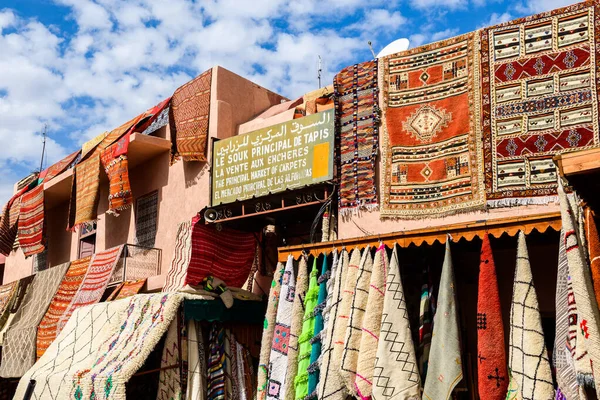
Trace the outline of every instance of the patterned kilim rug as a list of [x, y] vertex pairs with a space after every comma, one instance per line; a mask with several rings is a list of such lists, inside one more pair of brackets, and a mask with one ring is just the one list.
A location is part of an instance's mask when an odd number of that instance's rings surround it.
[[115, 300], [118, 300], [136, 295], [140, 292], [146, 283], [146, 279], [139, 279], [141, 280], [129, 281], [124, 282], [123, 286], [119, 289], [118, 293], [115, 298]]
[[539, 400], [554, 399], [554, 389], [547, 349], [545, 343], [536, 291], [534, 285], [524, 233], [520, 231], [518, 240], [517, 259], [510, 316], [509, 357], [508, 363], [510, 376], [508, 399]]
[[22, 195], [27, 190], [27, 186], [16, 193], [7, 203], [4, 207], [2, 213], [2, 217], [0, 221], [0, 253], [7, 256], [12, 250], [17, 236], [18, 226], [18, 219], [20, 211], [20, 200]]
[[44, 221], [44, 187], [42, 183], [40, 185], [26, 193], [21, 197], [20, 214], [18, 222], [18, 232], [19, 244], [25, 256], [30, 256], [44, 251], [45, 247], [43, 241]]
[[375, 179], [375, 163], [378, 149], [379, 109], [378, 102], [377, 61], [373, 60], [345, 68], [336, 75], [334, 79], [336, 119], [338, 124], [337, 130], [340, 146], [340, 176], [339, 207], [341, 212], [345, 213], [362, 208], [372, 209], [377, 206], [377, 197]]
[[47, 182], [51, 180], [66, 170], [69, 166], [73, 164], [82, 151], [78, 150], [56, 163], [51, 166], [45, 171], [40, 174], [40, 179], [43, 179], [43, 182]]
[[485, 178], [488, 204], [492, 206], [505, 206], [519, 204], [544, 203], [555, 200], [557, 181], [557, 171], [552, 159], [555, 154], [599, 145], [597, 80], [595, 61], [599, 55], [598, 36], [595, 30], [600, 17], [600, 3], [583, 3], [501, 24], [481, 31], [483, 108], [482, 112], [485, 166]]
[[107, 286], [114, 269], [121, 255], [124, 246], [122, 245], [95, 254], [92, 258], [83, 282], [68, 307], [64, 312], [58, 323], [57, 328], [59, 332], [65, 325], [75, 310], [81, 307], [97, 303], [101, 298]]
[[168, 329], [163, 347], [160, 367], [162, 369], [159, 374], [159, 382], [156, 400], [165, 400], [180, 399], [182, 395], [182, 389], [179, 364], [181, 363], [180, 352], [184, 349], [180, 349], [179, 343], [178, 326], [177, 319], [173, 319]]
[[403, 288], [398, 257], [398, 246], [395, 244], [393, 251], [387, 276], [380, 335], [375, 363], [373, 386], [373, 399], [378, 400], [391, 399], [416, 400], [420, 399], [421, 383], [414, 345], [411, 332], [407, 306]]
[[107, 213], [118, 215], [120, 211], [130, 207], [133, 202], [133, 198], [130, 185], [128, 171], [128, 148], [130, 139], [130, 135], [126, 134], [114, 144], [110, 146], [102, 152], [101, 159], [103, 166], [109, 180], [109, 185], [108, 208]]
[[88, 159], [79, 163], [75, 168], [72, 184], [72, 191], [69, 212], [69, 228], [71, 229], [85, 222], [92, 221], [97, 218], [97, 209], [99, 198], [100, 166], [100, 161], [99, 156], [93, 156]]
[[222, 279], [228, 286], [240, 288], [247, 281], [256, 253], [256, 238], [252, 232], [244, 232], [226, 228], [218, 230], [213, 226], [206, 226], [203, 221], [195, 219], [192, 223], [192, 246], [191, 257], [185, 280], [185, 284], [197, 285], [202, 282], [204, 278], [210, 275]]
[[496, 269], [488, 235], [483, 236], [480, 260], [477, 312], [477, 349], [478, 391], [482, 400], [505, 400], [508, 384], [508, 375], [504, 342], [504, 332]]
[[185, 287], [185, 278], [191, 257], [192, 243], [192, 225], [191, 221], [186, 221], [179, 224], [175, 241], [175, 248], [172, 262], [167, 275], [165, 285], [162, 290], [165, 292], [173, 291]]
[[382, 204], [382, 216], [409, 218], [423, 218], [427, 216], [441, 216], [483, 208], [485, 204], [485, 194], [481, 167], [481, 130], [479, 120], [479, 59], [477, 35], [471, 33], [465, 35], [424, 46], [384, 58], [380, 60], [383, 77], [384, 116], [382, 154], [385, 173], [381, 180]]
[[463, 378], [461, 349], [460, 328], [459, 317], [457, 308], [456, 287], [453, 263], [450, 248], [450, 238], [447, 238], [445, 256], [441, 274], [437, 308], [433, 323], [433, 329], [427, 374], [424, 385], [423, 400], [447, 400], [451, 398], [454, 388]]
[[168, 106], [162, 110], [153, 120], [150, 125], [141, 133], [145, 135], [149, 135], [155, 132], [159, 129], [169, 124], [169, 117], [170, 107]]
[[83, 282], [85, 276], [91, 259], [91, 257], [86, 257], [72, 262], [64, 276], [37, 330], [37, 358], [41, 357], [60, 332], [58, 328], [58, 322], [66, 311], [78, 290]]
[[386, 250], [385, 245], [381, 244], [375, 254], [370, 283], [368, 290], [368, 296], [364, 318], [362, 325], [362, 331], [359, 350], [355, 383], [356, 391], [361, 400], [366, 400], [372, 397], [373, 390], [374, 368], [380, 334], [386, 282], [389, 266], [389, 260]]
[[209, 69], [191, 81], [178, 88], [172, 96], [170, 112], [171, 139], [173, 144], [173, 156], [176, 160], [179, 156], [185, 161], [206, 161], [206, 149], [208, 141], [208, 134], [211, 90], [212, 69]]
[[6, 334], [2, 350], [2, 361], [0, 365], [0, 376], [5, 378], [14, 377], [20, 377], [36, 362], [36, 337], [38, 325], [44, 316], [52, 298], [56, 292], [59, 285], [70, 263], [66, 263], [37, 273], [23, 299], [21, 306], [16, 313]]

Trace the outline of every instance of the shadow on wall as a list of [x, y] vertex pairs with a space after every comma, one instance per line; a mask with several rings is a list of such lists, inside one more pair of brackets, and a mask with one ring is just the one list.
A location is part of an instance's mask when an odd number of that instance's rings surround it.
[[189, 188], [198, 184], [202, 180], [204, 176], [208, 174], [210, 170], [210, 164], [207, 162], [189, 162], [177, 161], [179, 162], [183, 162], [184, 175], [185, 179], [186, 188]]
[[131, 224], [131, 219], [132, 207], [128, 208], [128, 209], [121, 211], [118, 217], [108, 214], [104, 214], [105, 222], [105, 248], [108, 249], [128, 242], [128, 238]]

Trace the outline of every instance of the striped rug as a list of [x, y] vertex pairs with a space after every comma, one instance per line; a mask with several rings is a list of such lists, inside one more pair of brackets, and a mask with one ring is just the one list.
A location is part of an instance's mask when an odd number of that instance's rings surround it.
[[19, 244], [25, 256], [29, 256], [40, 253], [46, 248], [43, 242], [43, 235], [45, 219], [44, 208], [44, 187], [42, 183], [40, 185], [26, 193], [21, 197], [20, 214], [18, 224], [18, 232]]
[[99, 155], [95, 155], [86, 160], [79, 163], [75, 168], [72, 184], [72, 191], [69, 212], [69, 228], [73, 228], [85, 222], [94, 221], [97, 217], [97, 209], [99, 198], [100, 168], [100, 159]]

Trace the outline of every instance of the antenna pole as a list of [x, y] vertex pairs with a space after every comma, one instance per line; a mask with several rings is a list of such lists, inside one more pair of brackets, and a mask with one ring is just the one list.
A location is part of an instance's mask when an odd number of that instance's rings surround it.
[[321, 87], [321, 83], [322, 65], [322, 60], [320, 55], [318, 55], [318, 84], [319, 90]]
[[370, 41], [368, 41], [368, 45], [372, 54], [374, 59], [376, 59], [377, 58], [372, 46], [372, 42]]
[[46, 143], [47, 129], [47, 124], [45, 124], [44, 127], [44, 129], [42, 133], [43, 142], [43, 146], [41, 159], [39, 172], [41, 173], [42, 171], [44, 158], [45, 152]]

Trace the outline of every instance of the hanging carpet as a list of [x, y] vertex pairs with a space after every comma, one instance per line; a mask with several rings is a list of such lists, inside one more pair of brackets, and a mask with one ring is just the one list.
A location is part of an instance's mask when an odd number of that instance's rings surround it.
[[130, 135], [126, 134], [114, 144], [110, 146], [101, 153], [101, 161], [109, 180], [109, 185], [108, 208], [107, 213], [112, 214], [119, 215], [119, 212], [130, 207], [133, 202], [133, 198], [130, 185], [128, 166], [128, 148], [130, 140]]
[[16, 281], [0, 286], [0, 329], [2, 329], [6, 323], [7, 320], [10, 313], [11, 307], [12, 304], [16, 295], [19, 284], [19, 281]]
[[478, 36], [471, 33], [393, 55], [380, 60], [383, 77], [384, 117], [382, 153], [384, 175], [381, 180], [382, 202], [381, 216], [409, 218], [423, 218], [471, 211], [485, 207], [485, 195], [482, 172], [480, 167], [481, 153], [481, 130], [479, 120], [479, 71]]
[[180, 353], [183, 349], [179, 345], [179, 334], [177, 318], [174, 318], [171, 323], [167, 331], [162, 351], [158, 386], [156, 400], [170, 400], [182, 398], [182, 390], [180, 370], [179, 366], [181, 362]]
[[123, 250], [123, 244], [122, 245], [94, 254], [92, 258], [82, 284], [60, 319], [57, 326], [58, 332], [64, 327], [73, 312], [78, 308], [97, 303], [102, 297]]
[[0, 253], [6, 256], [8, 256], [13, 249], [18, 230], [18, 220], [20, 212], [20, 200], [22, 195], [27, 191], [28, 187], [24, 187], [15, 194], [11, 198], [4, 207], [2, 213], [2, 217], [0, 221]]
[[496, 271], [493, 255], [489, 240], [487, 233], [483, 238], [480, 259], [478, 295], [477, 312], [477, 352], [478, 390], [481, 400], [505, 400], [508, 384], [508, 373], [506, 367], [506, 358], [504, 342], [504, 331]]
[[492, 206], [508, 206], [522, 204], [543, 204], [556, 199], [557, 173], [553, 158], [556, 154], [599, 146], [597, 75], [595, 61], [600, 53], [596, 28], [600, 23], [600, 2], [584, 2], [548, 12], [519, 19], [481, 30], [482, 74], [482, 117], [485, 178], [488, 204]]
[[597, 302], [600, 306], [600, 239], [594, 217], [592, 213], [591, 209], [587, 208], [585, 212], [585, 236], [588, 249], [592, 279], [594, 287], [594, 290]]
[[212, 325], [208, 342], [208, 361], [207, 366], [208, 370], [207, 383], [207, 400], [224, 400], [227, 398], [225, 382], [225, 354], [224, 343], [225, 331], [223, 327], [216, 323]]
[[206, 350], [202, 328], [199, 322], [190, 319], [188, 322], [188, 342], [187, 346], [188, 350], [188, 372], [187, 395], [186, 400], [206, 400], [207, 377]]
[[72, 229], [83, 223], [95, 220], [97, 219], [97, 210], [99, 199], [100, 167], [100, 156], [93, 156], [88, 159], [76, 165], [73, 177], [71, 197], [69, 211], [69, 223], [68, 228]]
[[47, 311], [48, 307], [60, 284], [70, 263], [66, 263], [37, 273], [34, 278], [18, 309], [6, 334], [2, 350], [2, 361], [0, 365], [0, 376], [5, 378], [20, 377], [36, 362], [36, 339], [38, 326]]
[[350, 66], [342, 70], [334, 77], [335, 105], [337, 126], [336, 128], [339, 139], [340, 153], [340, 170], [339, 209], [342, 214], [361, 208], [371, 209], [377, 206], [377, 197], [375, 179], [375, 164], [378, 148], [378, 133], [380, 119], [378, 101], [378, 86], [377, 61], [373, 60]]
[[35, 188], [23, 194], [21, 199], [20, 212], [18, 223], [18, 231], [19, 245], [26, 257], [40, 253], [46, 248], [43, 242], [44, 225], [45, 221], [44, 204], [44, 186], [41, 184]]
[[6, 337], [6, 333], [10, 327], [15, 316], [21, 306], [21, 304], [30, 287], [34, 277], [33, 275], [26, 277], [19, 280], [16, 289], [15, 293], [12, 298], [11, 302], [9, 303], [7, 311], [8, 315], [3, 327], [0, 331], [0, 346], [2, 346]]
[[328, 267], [327, 254], [323, 254], [323, 261], [321, 270], [321, 274], [318, 279], [318, 287], [319, 287], [317, 303], [313, 313], [315, 318], [313, 334], [311, 342], [310, 364], [308, 368], [308, 396], [316, 400], [317, 396], [316, 390], [320, 379], [320, 368], [319, 363], [321, 358], [322, 346], [322, 339], [325, 323], [323, 315], [323, 311], [326, 306], [327, 296], [327, 283], [330, 278], [331, 272]]
[[81, 153], [82, 151], [78, 150], [56, 163], [49, 167], [40, 174], [39, 178], [44, 182], [48, 182], [65, 171], [71, 166], [73, 165]]
[[81, 159], [85, 159], [87, 155], [91, 153], [104, 139], [109, 133], [110, 132], [105, 132], [98, 135], [86, 142], [82, 145]]
[[147, 279], [139, 279], [141, 280], [129, 281], [124, 282], [122, 286], [119, 290], [114, 300], [118, 300], [133, 296], [139, 293], [142, 289], [146, 283]]
[[185, 161], [207, 161], [207, 151], [212, 76], [212, 69], [209, 69], [191, 81], [178, 88], [172, 96], [169, 119], [171, 130], [171, 139], [173, 146], [172, 155], [174, 160], [180, 157]]
[[65, 274], [51, 302], [37, 329], [37, 351], [36, 349], [37, 358], [41, 357], [60, 332], [57, 324], [66, 311], [82, 284], [90, 263], [91, 257], [86, 257], [72, 262]]
[[374, 370], [373, 391], [373, 400], [380, 400], [396, 398], [400, 400], [420, 400], [421, 388], [421, 383], [410, 325], [407, 306], [403, 288], [398, 257], [398, 246], [395, 244], [393, 251], [387, 276], [380, 332], [380, 339], [378, 344]]
[[507, 399], [540, 400], [554, 399], [554, 389], [547, 349], [545, 343], [536, 291], [534, 285], [524, 233], [520, 231], [518, 239], [517, 259], [510, 316], [509, 353], [508, 365], [510, 374], [509, 389]]
[[186, 221], [179, 224], [175, 241], [175, 248], [172, 261], [166, 278], [166, 282], [163, 291], [168, 292], [177, 290], [185, 286], [185, 280], [187, 271], [191, 257], [192, 245], [192, 225], [191, 221]]

